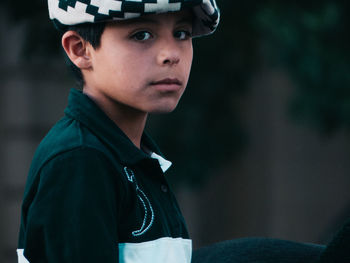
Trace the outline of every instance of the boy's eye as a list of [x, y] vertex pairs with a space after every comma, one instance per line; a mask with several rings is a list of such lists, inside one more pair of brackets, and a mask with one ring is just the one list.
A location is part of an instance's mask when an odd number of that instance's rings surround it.
[[136, 33], [131, 37], [134, 39], [138, 41], [145, 41], [151, 38], [152, 37], [151, 33], [150, 33], [146, 31], [141, 31]]
[[183, 30], [181, 31], [177, 31], [174, 33], [174, 37], [179, 39], [180, 40], [185, 40], [192, 37], [192, 35], [189, 31]]

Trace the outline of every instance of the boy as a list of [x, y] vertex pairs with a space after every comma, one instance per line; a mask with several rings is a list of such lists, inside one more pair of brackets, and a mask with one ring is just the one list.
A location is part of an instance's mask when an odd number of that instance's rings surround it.
[[23, 201], [18, 254], [19, 262], [65, 262], [112, 262], [168, 262], [191, 262], [192, 250], [185, 223], [175, 198], [163, 175], [172, 163], [163, 158], [158, 148], [144, 130], [148, 114], [156, 112], [171, 112], [176, 106], [186, 87], [192, 62], [192, 37], [210, 34], [215, 30], [219, 21], [219, 13], [214, 0], [48, 0], [49, 13], [56, 26], [63, 31], [62, 45], [83, 87], [82, 92], [72, 88], [64, 116], [49, 132], [37, 149], [29, 173]]

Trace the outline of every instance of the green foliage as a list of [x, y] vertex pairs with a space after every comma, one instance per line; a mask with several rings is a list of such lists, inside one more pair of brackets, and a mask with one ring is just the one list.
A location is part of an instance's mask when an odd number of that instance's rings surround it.
[[289, 72], [295, 81], [297, 88], [290, 106], [290, 112], [293, 119], [299, 122], [310, 124], [322, 133], [330, 134], [344, 128], [350, 128], [350, 49], [349, 18], [348, 13], [350, 5], [347, 1], [308, 1], [300, 4], [293, 4], [277, 3], [263, 8], [257, 13], [256, 24], [267, 47], [269, 55], [267, 61], [274, 67], [285, 67]]

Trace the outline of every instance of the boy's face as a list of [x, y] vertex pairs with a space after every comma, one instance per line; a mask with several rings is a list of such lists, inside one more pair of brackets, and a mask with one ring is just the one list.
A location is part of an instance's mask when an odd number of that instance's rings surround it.
[[149, 15], [135, 19], [108, 23], [101, 37], [101, 46], [95, 50], [90, 46], [89, 50], [91, 61], [91, 68], [83, 71], [86, 84], [84, 90], [99, 100], [104, 103], [120, 104], [134, 110], [150, 113], [159, 112], [169, 112], [174, 110], [187, 85], [190, 72], [193, 54], [191, 34], [192, 30], [192, 16], [190, 11], [180, 11], [182, 12]]

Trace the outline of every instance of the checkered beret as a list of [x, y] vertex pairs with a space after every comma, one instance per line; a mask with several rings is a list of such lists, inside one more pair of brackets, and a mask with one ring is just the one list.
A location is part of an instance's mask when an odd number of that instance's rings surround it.
[[195, 17], [193, 27], [193, 36], [200, 36], [210, 34], [214, 32], [219, 22], [220, 14], [216, 4], [215, 0], [48, 0], [48, 5], [50, 17], [59, 29], [65, 29], [67, 26], [90, 22], [91, 23], [114, 20], [122, 20], [134, 18], [147, 14], [163, 13], [180, 11], [184, 9], [192, 8]]

